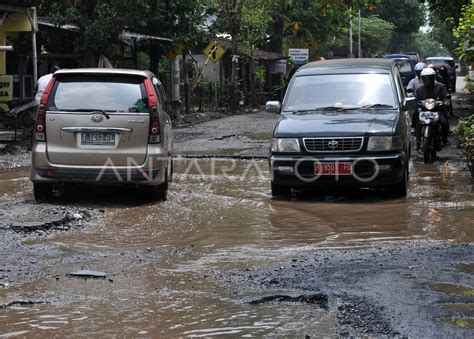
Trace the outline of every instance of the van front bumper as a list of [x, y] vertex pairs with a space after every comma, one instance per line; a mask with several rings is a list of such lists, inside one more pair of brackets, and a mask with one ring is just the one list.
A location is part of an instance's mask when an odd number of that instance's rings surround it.
[[[271, 180], [275, 184], [297, 188], [305, 188], [325, 186], [335, 187], [348, 186], [371, 187], [379, 187], [399, 183], [404, 177], [404, 172], [408, 165], [408, 159], [405, 153], [398, 153], [400, 154], [336, 157], [316, 156], [306, 156], [298, 155], [294, 156], [280, 155], [271, 155], [269, 160]], [[333, 164], [350, 163], [352, 170], [352, 174], [331, 174], [315, 175], [315, 165], [318, 164]]]

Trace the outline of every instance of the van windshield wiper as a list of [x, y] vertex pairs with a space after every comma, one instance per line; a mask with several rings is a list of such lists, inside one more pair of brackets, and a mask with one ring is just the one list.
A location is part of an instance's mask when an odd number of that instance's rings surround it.
[[298, 110], [290, 111], [293, 114], [302, 114], [320, 111], [330, 111], [339, 110], [343, 109], [341, 107], [333, 106], [328, 106], [326, 107], [319, 107], [311, 109]]
[[395, 108], [393, 105], [383, 104], [378, 103], [380, 104], [371, 104], [360, 106], [355, 107], [351, 108], [347, 108], [344, 110], [353, 110], [362, 109], [379, 108], [386, 108], [395, 109]]
[[[96, 112], [102, 114], [108, 119], [110, 119], [110, 117], [106, 110], [99, 109], [85, 108], [80, 108], [76, 109], [62, 109], [62, 111], [69, 112]], [[112, 110], [108, 110], [108, 112], [115, 112]]]

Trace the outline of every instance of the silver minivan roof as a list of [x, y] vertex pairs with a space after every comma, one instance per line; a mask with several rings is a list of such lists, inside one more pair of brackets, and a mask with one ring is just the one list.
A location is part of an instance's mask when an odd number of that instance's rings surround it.
[[109, 74], [128, 75], [143, 76], [141, 77], [151, 78], [155, 76], [152, 72], [148, 71], [140, 70], [129, 69], [109, 68], [78, 68], [74, 69], [61, 69], [55, 72], [55, 75], [76, 74]]

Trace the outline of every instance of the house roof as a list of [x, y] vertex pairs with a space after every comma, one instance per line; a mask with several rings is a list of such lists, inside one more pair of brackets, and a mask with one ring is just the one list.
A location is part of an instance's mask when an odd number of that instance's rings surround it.
[[134, 40], [138, 43], [142, 42], [143, 41], [148, 41], [153, 40], [163, 42], [169, 42], [169, 43], [173, 41], [172, 39], [155, 36], [141, 34], [130, 32], [125, 31], [120, 34], [119, 39], [123, 42], [128, 45], [132, 45]]
[[[287, 59], [287, 57], [283, 55], [278, 53], [270, 52], [259, 49], [253, 49], [253, 54], [251, 48], [242, 44], [238, 44], [237, 48], [239, 54], [244, 55], [248, 57], [252, 56], [254, 60], [269, 61], [284, 59]], [[222, 47], [227, 50], [232, 50], [232, 41], [224, 38], [217, 38], [216, 40], [218, 44]]]
[[5, 5], [13, 7], [28, 8], [33, 7], [37, 5], [42, 1], [38, 0], [0, 0], [0, 7], [3, 5]]
[[[123, 42], [128, 45], [132, 45], [134, 41], [137, 43], [152, 40], [164, 42], [171, 42], [174, 40], [158, 36], [146, 35], [132, 32], [124, 31], [119, 35], [119, 39]], [[39, 25], [52, 28], [69, 31], [75, 32], [79, 32], [79, 28], [77, 25], [73, 24], [56, 25], [50, 18], [42, 17], [38, 21]]]

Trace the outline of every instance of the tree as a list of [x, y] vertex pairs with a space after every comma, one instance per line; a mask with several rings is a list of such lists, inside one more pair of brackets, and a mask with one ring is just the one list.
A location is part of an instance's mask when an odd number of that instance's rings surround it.
[[430, 11], [430, 24], [433, 28], [433, 32], [437, 39], [442, 42], [444, 46], [448, 49], [451, 54], [454, 54], [457, 46], [454, 34], [454, 29], [458, 26], [461, 15], [462, 6], [471, 4], [473, 0], [427, 0], [426, 2]]
[[[454, 26], [457, 26], [461, 17], [461, 13], [463, 6], [467, 5], [472, 4], [472, 0], [426, 0], [427, 3], [432, 14], [438, 17], [443, 21], [449, 18], [452, 18]], [[420, 0], [421, 4], [425, 2], [425, 0]]]
[[408, 47], [411, 50], [418, 51], [421, 59], [431, 56], [441, 56], [450, 54], [445, 46], [440, 41], [436, 39], [435, 33], [431, 32], [423, 32], [419, 31], [419, 32], [415, 34], [412, 42], [412, 46]]
[[471, 5], [466, 5], [462, 8], [461, 15], [459, 19], [457, 27], [454, 30], [454, 34], [458, 41], [459, 45], [456, 49], [456, 52], [460, 60], [471, 62], [474, 61], [474, 3], [469, 4]]
[[382, 0], [374, 12], [375, 15], [384, 20], [390, 22], [394, 25], [394, 30], [389, 48], [390, 48], [391, 52], [398, 52], [408, 47], [413, 39], [413, 34], [419, 31], [419, 29], [424, 23], [424, 18], [425, 14], [423, 5], [417, 0], [402, 0], [398, 1], [388, 0]]
[[81, 34], [75, 36], [75, 52], [91, 51], [94, 55], [104, 54], [110, 49], [110, 45], [117, 42], [118, 37], [120, 33], [126, 25], [126, 16], [132, 6], [127, 1], [115, 0], [67, 0], [63, 1], [59, 0], [42, 1], [38, 7], [39, 16], [50, 16], [56, 24], [61, 25], [68, 23], [77, 25], [78, 29]]
[[229, 92], [230, 92], [230, 107], [233, 112], [238, 108], [239, 100], [238, 96], [235, 94], [238, 88], [237, 83], [237, 73], [238, 61], [237, 57], [238, 53], [238, 39], [241, 28], [242, 12], [245, 0], [218, 0], [217, 4], [218, 12], [221, 22], [225, 22], [224, 26], [227, 33], [231, 35], [232, 43], [231, 77]]
[[[382, 55], [387, 53], [389, 46], [390, 41], [394, 30], [394, 25], [391, 23], [374, 16], [366, 18], [362, 17], [361, 20], [361, 41], [362, 49], [364, 57], [374, 57]], [[355, 36], [357, 39], [357, 32]]]
[[[66, 0], [50, 0], [41, 2], [38, 8], [39, 15], [51, 17], [54, 23], [58, 25], [69, 24], [74, 24], [78, 26], [79, 33], [74, 36], [75, 52], [92, 51], [96, 56], [102, 54], [110, 56], [111, 46], [115, 45], [121, 32], [125, 30], [145, 34], [170, 38], [177, 42], [182, 42], [189, 44], [195, 42], [200, 30], [200, 26], [205, 9], [205, 0]], [[149, 46], [150, 64], [150, 70], [157, 72], [160, 57], [164, 51], [158, 43], [152, 41]], [[54, 41], [56, 37], [48, 37], [49, 40]]]
[[[203, 33], [202, 24], [208, 5], [205, 0], [127, 0], [134, 5], [127, 14], [127, 29], [139, 33], [173, 39], [174, 43], [177, 45], [181, 43], [189, 48], [193, 47]], [[157, 72], [160, 58], [165, 51], [159, 43], [155, 42], [150, 42], [149, 48], [150, 60], [150, 70]]]
[[241, 42], [250, 48], [250, 83], [251, 101], [252, 107], [255, 103], [255, 61], [253, 57], [253, 52], [257, 44], [261, 43], [265, 40], [268, 27], [272, 21], [269, 8], [269, 2], [265, 0], [253, 0], [255, 1], [246, 0], [242, 10], [242, 16], [240, 34], [240, 38]]

